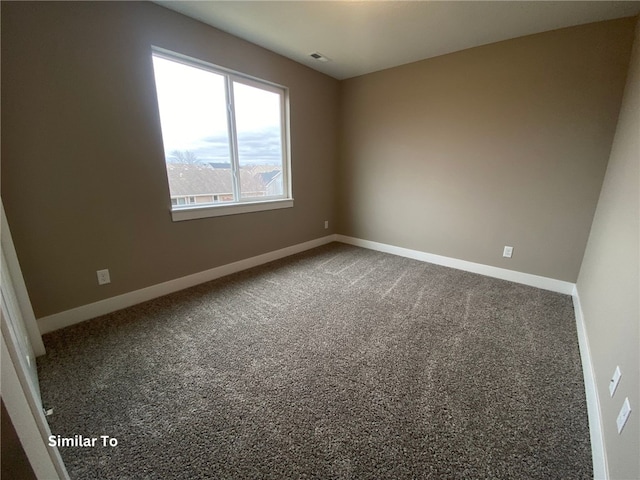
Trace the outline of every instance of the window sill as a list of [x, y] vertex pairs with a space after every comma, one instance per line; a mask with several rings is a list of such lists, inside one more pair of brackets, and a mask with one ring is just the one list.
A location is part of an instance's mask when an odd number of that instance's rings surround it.
[[199, 207], [191, 207], [174, 209], [171, 212], [173, 222], [204, 218], [239, 214], [262, 211], [289, 208], [293, 207], [293, 198], [286, 199], [256, 202], [251, 202]]

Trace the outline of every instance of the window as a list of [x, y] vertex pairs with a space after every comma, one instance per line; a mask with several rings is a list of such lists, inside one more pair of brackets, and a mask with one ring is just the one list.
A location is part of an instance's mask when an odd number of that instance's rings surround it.
[[152, 54], [173, 220], [181, 220], [288, 207], [292, 206], [288, 145], [287, 90], [283, 87], [262, 81], [203, 62], [155, 48]]

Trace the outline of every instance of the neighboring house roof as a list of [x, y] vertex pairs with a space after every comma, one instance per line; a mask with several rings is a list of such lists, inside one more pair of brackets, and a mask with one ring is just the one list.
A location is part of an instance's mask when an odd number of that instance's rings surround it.
[[[171, 197], [216, 194], [228, 194], [233, 192], [231, 168], [214, 168], [208, 165], [200, 164], [189, 164], [167, 163], [167, 168]], [[257, 166], [243, 167], [240, 170], [242, 190], [246, 192], [265, 192], [267, 184], [281, 171], [275, 167], [261, 165]]]
[[256, 174], [260, 176], [261, 180], [264, 184], [266, 186], [268, 186], [275, 178], [276, 177], [281, 174], [281, 170], [270, 170], [272, 171], [263, 172]]

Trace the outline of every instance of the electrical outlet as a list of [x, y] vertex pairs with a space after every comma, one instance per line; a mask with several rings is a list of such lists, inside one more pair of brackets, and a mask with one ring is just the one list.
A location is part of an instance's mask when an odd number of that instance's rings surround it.
[[513, 251], [513, 247], [511, 246], [505, 246], [503, 252], [503, 257], [510, 258], [512, 257]]
[[111, 282], [110, 278], [110, 274], [108, 269], [103, 269], [105, 270], [99, 270], [95, 273], [97, 273], [98, 284], [101, 285], [109, 284]]
[[622, 407], [616, 420], [618, 433], [620, 434], [623, 429], [631, 411], [630, 404], [628, 399], [626, 397]]
[[327, 220], [325, 220], [324, 224], [324, 228], [327, 229], [328, 229], [329, 225], [329, 221]]
[[610, 396], [613, 397], [621, 378], [621, 372], [619, 366], [617, 366], [615, 370], [609, 385], [609, 388]]

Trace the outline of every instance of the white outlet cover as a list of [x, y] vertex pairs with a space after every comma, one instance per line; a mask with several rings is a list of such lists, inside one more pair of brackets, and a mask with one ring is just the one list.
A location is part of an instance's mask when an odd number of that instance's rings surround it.
[[101, 270], [97, 271], [98, 284], [101, 285], [109, 284], [111, 282], [110, 277], [109, 270], [107, 269], [103, 269], [105, 270]]
[[617, 426], [617, 430], [620, 435], [628, 418], [631, 411], [630, 404], [627, 396], [624, 402], [622, 407], [616, 420]]
[[503, 257], [510, 258], [512, 257], [513, 251], [513, 247], [509, 246], [505, 246], [503, 252]]
[[609, 388], [610, 396], [613, 397], [621, 378], [621, 372], [619, 366], [617, 366], [615, 370], [609, 385]]

